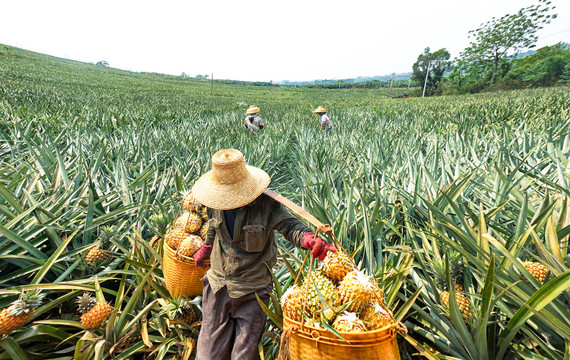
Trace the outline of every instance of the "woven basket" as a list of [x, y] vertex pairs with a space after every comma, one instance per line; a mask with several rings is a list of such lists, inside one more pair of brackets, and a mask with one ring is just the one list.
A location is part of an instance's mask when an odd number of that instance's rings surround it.
[[290, 337], [288, 345], [288, 349], [280, 349], [287, 352], [291, 360], [317, 359], [329, 360], [352, 360], [356, 359], [377, 360], [400, 360], [400, 356], [396, 339], [396, 334], [395, 325], [391, 325], [378, 330], [365, 332], [347, 333], [339, 333], [349, 342], [347, 342], [326, 330], [304, 325], [284, 316], [284, 334], [290, 332]]
[[164, 247], [163, 267], [162, 269], [167, 288], [171, 296], [180, 296], [191, 297], [202, 294], [203, 288], [202, 280], [210, 266], [210, 260], [204, 260], [205, 267], [198, 267], [194, 265], [194, 258], [186, 258], [190, 262], [185, 262], [178, 259], [174, 250], [165, 242]]

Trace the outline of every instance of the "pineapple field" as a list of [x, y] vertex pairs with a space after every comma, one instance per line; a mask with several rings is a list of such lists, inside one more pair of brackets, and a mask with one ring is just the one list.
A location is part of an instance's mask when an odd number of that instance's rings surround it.
[[[320, 89], [242, 86], [215, 82], [211, 95], [209, 81], [156, 74], [134, 73], [4, 47], [0, 52], [0, 359], [193, 359], [201, 318], [201, 297], [171, 297], [164, 279], [163, 256], [166, 247], [176, 248], [179, 259], [190, 256], [200, 245], [208, 222], [204, 211], [185, 201], [193, 182], [211, 167], [210, 157], [220, 149], [239, 148], [248, 164], [264, 169], [272, 177], [271, 188], [301, 205], [323, 223], [330, 224], [344, 252], [321, 263], [278, 236], [280, 257], [272, 272], [274, 280], [265, 332], [258, 347], [262, 359], [278, 359], [285, 319], [314, 321], [342, 332], [361, 332], [396, 323], [407, 327], [396, 336], [401, 359], [570, 359], [570, 87], [566, 87], [432, 98], [388, 98], [388, 89]], [[244, 112], [251, 104], [259, 107], [266, 129], [253, 135], [243, 127]], [[321, 130], [314, 109], [324, 105], [334, 126], [331, 136]], [[337, 314], [323, 299], [330, 300], [350, 313]]]

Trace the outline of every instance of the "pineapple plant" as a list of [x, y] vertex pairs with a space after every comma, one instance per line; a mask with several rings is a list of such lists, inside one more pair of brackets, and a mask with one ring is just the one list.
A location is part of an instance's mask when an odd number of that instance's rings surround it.
[[174, 228], [166, 235], [165, 240], [167, 245], [175, 251], [177, 250], [180, 245], [190, 234], [180, 228]]
[[182, 202], [182, 207], [187, 210], [191, 212], [194, 212], [202, 209], [202, 205], [196, 200], [191, 191], [188, 191], [184, 196]]
[[202, 246], [203, 242], [200, 236], [194, 235], [189, 235], [182, 241], [178, 247], [177, 251], [177, 255], [181, 260], [185, 260], [184, 257], [190, 257], [194, 255]]
[[199, 233], [201, 238], [205, 241], [207, 236], [208, 229], [209, 227], [208, 222], [204, 222], [204, 223], [201, 228]]
[[380, 329], [392, 323], [394, 323], [394, 319], [390, 312], [380, 304], [376, 302], [371, 302], [362, 312], [360, 315], [360, 318], [366, 326], [367, 330], [375, 330]]
[[[449, 266], [450, 278], [451, 282], [455, 289], [455, 299], [458, 305], [460, 311], [463, 317], [466, 321], [472, 318], [473, 316], [470, 303], [467, 297], [463, 293], [465, 290], [462, 284], [463, 265], [462, 264], [460, 254], [452, 254], [450, 257]], [[436, 284], [439, 290], [439, 295], [440, 303], [447, 309], [449, 309], [449, 305], [450, 291], [449, 291], [445, 272], [446, 272], [444, 264], [440, 262], [433, 262], [432, 269]]]
[[180, 217], [176, 219], [174, 223], [173, 228], [178, 229], [183, 229], [189, 233], [194, 233], [199, 231], [202, 225], [202, 217], [198, 213], [194, 212], [184, 212]]
[[[543, 284], [546, 279], [547, 275], [549, 271], [548, 267], [538, 262], [528, 261], [523, 261], [522, 264], [529, 273], [535, 278], [536, 278], [539, 283]], [[551, 276], [552, 278], [552, 273]]]
[[303, 288], [296, 285], [292, 285], [284, 293], [281, 298], [281, 304], [284, 316], [286, 316], [291, 319], [300, 322], [304, 321], [303, 320], [302, 310], [305, 299], [305, 293]]
[[352, 312], [361, 312], [369, 303], [374, 293], [375, 286], [371, 281], [368, 276], [358, 270], [354, 270], [346, 275], [339, 285], [338, 290], [340, 298], [342, 304], [353, 302], [347, 307], [347, 311]]
[[336, 281], [341, 281], [347, 274], [355, 269], [354, 265], [351, 258], [345, 253], [341, 251], [334, 252], [328, 252], [327, 255], [323, 261], [323, 264], [321, 270], [325, 275], [332, 279]]
[[15, 301], [9, 306], [0, 311], [0, 335], [8, 334], [25, 324], [32, 316], [34, 312], [41, 304], [45, 295], [36, 290], [33, 290], [21, 293], [19, 299]]
[[98, 238], [96, 245], [88, 250], [85, 255], [84, 259], [88, 264], [93, 265], [99, 264], [111, 258], [110, 245], [111, 247], [111, 240], [114, 230], [112, 226], [105, 226], [102, 230]]
[[174, 297], [164, 306], [160, 312], [161, 315], [167, 314], [170, 319], [190, 324], [194, 322], [198, 319], [197, 313], [193, 306], [192, 302], [185, 298], [181, 297]]
[[85, 293], [77, 299], [78, 310], [81, 314], [80, 321], [84, 328], [89, 330], [98, 328], [109, 316], [114, 309], [115, 308], [105, 302], [101, 302], [97, 301], [94, 297], [87, 293]]
[[353, 312], [345, 311], [338, 316], [335, 320], [332, 325], [333, 329], [339, 332], [362, 332], [367, 331], [366, 327], [362, 320], [359, 319], [357, 315]]
[[306, 278], [303, 285], [306, 296], [307, 306], [306, 306], [308, 314], [314, 316], [319, 314], [323, 309], [323, 304], [319, 296], [319, 291], [329, 305], [335, 307], [338, 303], [338, 299], [339, 299], [336, 287], [332, 280], [326, 277], [322, 272], [317, 270], [312, 272], [308, 278]]
[[153, 231], [157, 237], [162, 238], [166, 235], [170, 223], [170, 219], [166, 216], [162, 214], [152, 214], [149, 219]]

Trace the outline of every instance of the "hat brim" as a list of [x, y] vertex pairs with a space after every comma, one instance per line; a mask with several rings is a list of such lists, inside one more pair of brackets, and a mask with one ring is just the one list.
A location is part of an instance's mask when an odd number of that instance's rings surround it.
[[261, 195], [268, 186], [271, 180], [270, 176], [263, 170], [252, 166], [246, 165], [248, 174], [242, 181], [231, 184], [223, 184], [215, 183], [212, 178], [213, 170], [211, 170], [200, 177], [195, 183], [191, 191], [197, 201], [203, 205], [214, 209], [223, 210], [235, 209], [247, 205]]

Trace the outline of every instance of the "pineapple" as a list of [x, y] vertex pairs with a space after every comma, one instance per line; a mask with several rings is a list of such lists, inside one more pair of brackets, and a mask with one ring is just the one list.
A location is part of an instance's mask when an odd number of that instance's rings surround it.
[[374, 293], [375, 286], [365, 274], [357, 270], [354, 270], [346, 275], [339, 285], [338, 290], [342, 305], [352, 301], [352, 303], [345, 309], [350, 312], [361, 312], [369, 303]]
[[21, 293], [19, 299], [15, 301], [8, 307], [0, 311], [0, 335], [8, 334], [25, 324], [32, 316], [36, 308], [38, 308], [41, 304], [45, 295], [36, 290]]
[[394, 322], [393, 318], [389, 311], [380, 304], [375, 302], [371, 302], [362, 312], [360, 315], [360, 318], [369, 330], [375, 330], [380, 329]]
[[[453, 286], [455, 287], [456, 293], [455, 299], [458, 305], [460, 311], [463, 317], [466, 321], [472, 318], [471, 306], [469, 300], [463, 293], [465, 290], [462, 284], [462, 280], [463, 266], [461, 262], [461, 256], [458, 254], [451, 254], [449, 263], [450, 277]], [[449, 309], [449, 301], [450, 293], [447, 284], [445, 272], [445, 265], [441, 263], [435, 262], [432, 266], [433, 274], [436, 280], [436, 284], [440, 290], [439, 298], [442, 305], [447, 309]]]
[[82, 314], [80, 320], [85, 329], [95, 329], [101, 326], [102, 322], [108, 318], [110, 314], [114, 309], [112, 306], [105, 302], [99, 302], [93, 297], [87, 293], [85, 293], [77, 299], [78, 309], [81, 314]]
[[182, 205], [185, 209], [191, 212], [201, 210], [202, 206], [197, 201], [190, 190], [184, 196], [183, 198]]
[[[471, 306], [469, 301], [467, 297], [460, 292], [464, 292], [464, 287], [460, 284], [455, 284], [456, 294], [455, 298], [458, 305], [460, 311], [464, 319], [467, 320], [471, 319], [473, 315], [471, 310]], [[449, 301], [450, 293], [446, 290], [440, 292], [440, 301], [445, 308], [449, 309]]]
[[95, 246], [89, 249], [85, 255], [84, 259], [88, 263], [92, 265], [98, 264], [103, 262], [111, 258], [111, 253], [109, 249], [111, 244], [111, 238], [115, 230], [110, 226], [108, 226], [103, 228]]
[[328, 252], [327, 255], [323, 261], [323, 265], [321, 271], [327, 276], [332, 279], [336, 281], [341, 281], [347, 274], [355, 269], [354, 265], [350, 257], [346, 253], [339, 251], [334, 252]]
[[[540, 284], [543, 284], [546, 279], [549, 269], [544, 265], [538, 262], [528, 261], [523, 261], [522, 264], [529, 273], [534, 277], [535, 277]], [[551, 276], [552, 278], [552, 273]]]
[[204, 222], [207, 222], [209, 219], [207, 213], [207, 207], [203, 206], [199, 212], [198, 212], [201, 216]]
[[189, 233], [194, 233], [200, 230], [202, 223], [202, 218], [198, 213], [194, 212], [184, 212], [179, 218], [175, 220], [173, 228], [178, 229], [183, 229]]
[[336, 306], [338, 303], [338, 295], [337, 290], [333, 282], [320, 271], [315, 271], [305, 280], [304, 284], [307, 304], [307, 310], [310, 315], [316, 315], [323, 310], [323, 305], [320, 299], [317, 291], [315, 287], [316, 286], [321, 294], [331, 306]]
[[181, 242], [177, 250], [177, 254], [180, 259], [185, 259], [182, 257], [190, 257], [194, 255], [202, 246], [203, 242], [200, 236], [194, 235], [189, 235]]
[[191, 302], [183, 297], [175, 297], [170, 299], [169, 303], [164, 306], [160, 312], [160, 315], [167, 314], [171, 320], [175, 320], [189, 324], [194, 323], [197, 319], [197, 314]]
[[299, 322], [303, 322], [303, 317], [302, 312], [303, 304], [306, 298], [305, 295], [304, 288], [300, 287], [295, 284], [287, 289], [281, 298], [281, 304], [284, 315], [291, 319]]
[[347, 312], [345, 311], [338, 316], [333, 323], [332, 327], [339, 332], [362, 332], [367, 331], [366, 327], [362, 321], [357, 316], [354, 312]]
[[174, 250], [176, 251], [180, 245], [190, 234], [189, 234], [183, 230], [185, 229], [178, 228], [174, 228], [166, 235], [165, 240], [168, 246], [169, 246]]
[[199, 233], [201, 238], [205, 241], [207, 236], [208, 229], [209, 227], [208, 222], [204, 222], [204, 223], [201, 228]]

